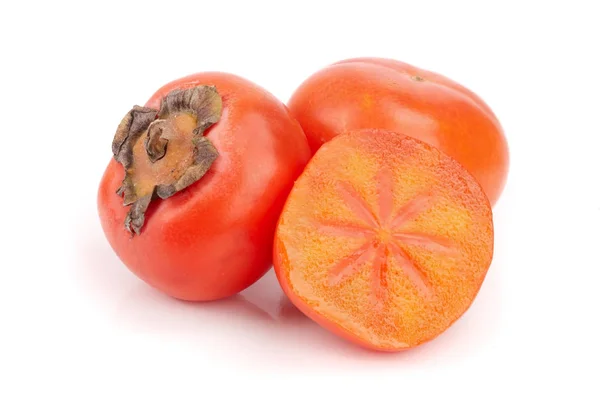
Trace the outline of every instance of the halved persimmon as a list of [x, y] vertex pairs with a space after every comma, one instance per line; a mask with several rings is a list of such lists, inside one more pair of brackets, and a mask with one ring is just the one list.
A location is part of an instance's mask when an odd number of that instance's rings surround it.
[[385, 131], [362, 130], [337, 136], [319, 149], [295, 184], [281, 215], [275, 237], [274, 260], [276, 274], [287, 296], [306, 315], [338, 335], [372, 349], [395, 351], [416, 346], [441, 334], [468, 309], [476, 296], [485, 277], [493, 256], [493, 227], [491, 206], [480, 185], [458, 162], [425, 143], [397, 133]]

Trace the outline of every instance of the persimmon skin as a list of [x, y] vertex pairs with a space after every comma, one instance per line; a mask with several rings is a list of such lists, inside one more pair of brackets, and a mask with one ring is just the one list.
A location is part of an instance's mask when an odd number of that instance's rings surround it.
[[480, 97], [461, 85], [439, 74], [421, 69], [396, 60], [379, 58], [354, 58], [332, 64], [312, 75], [299, 86], [288, 102], [291, 113], [300, 123], [306, 134], [313, 153], [323, 144], [339, 134], [360, 129], [384, 129], [402, 133], [430, 144], [460, 162], [480, 183], [493, 206], [498, 201], [506, 182], [509, 164], [509, 150], [502, 126], [490, 108]]
[[219, 151], [219, 156], [203, 178], [168, 199], [152, 201], [146, 215], [146, 222], [140, 234], [133, 237], [123, 226], [129, 207], [123, 206], [123, 198], [115, 194], [124, 176], [123, 166], [111, 159], [102, 177], [98, 192], [98, 210], [102, 227], [109, 243], [123, 263], [137, 276], [150, 285], [172, 297], [192, 301], [210, 301], [230, 296], [248, 287], [267, 272], [272, 262], [272, 239], [279, 214], [294, 181], [310, 158], [310, 150], [301, 127], [290, 115], [285, 105], [264, 89], [240, 77], [225, 73], [207, 72], [187, 76], [164, 85], [147, 101], [146, 106], [158, 109], [162, 98], [175, 89], [185, 89], [201, 85], [214, 85], [222, 98], [223, 108], [221, 119], [204, 134]]
[[333, 333], [367, 349], [390, 352], [400, 351], [415, 347], [434, 339], [448, 329], [470, 306], [480, 290], [493, 256], [493, 223], [491, 206], [479, 183], [456, 161], [425, 143], [390, 131], [361, 130], [339, 135], [320, 148], [297, 180], [284, 206], [275, 235], [274, 256], [275, 272], [285, 294], [300, 311]]

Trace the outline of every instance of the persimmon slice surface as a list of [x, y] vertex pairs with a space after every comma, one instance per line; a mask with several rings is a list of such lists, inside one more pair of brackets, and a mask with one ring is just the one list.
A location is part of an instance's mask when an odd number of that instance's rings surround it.
[[331, 331], [369, 348], [394, 351], [416, 346], [439, 335], [466, 311], [476, 296], [488, 270], [493, 255], [493, 225], [490, 205], [479, 184], [458, 162], [423, 142], [394, 132], [362, 130], [338, 136], [320, 148], [295, 184], [279, 220], [274, 247], [275, 270], [285, 293], [301, 311]]

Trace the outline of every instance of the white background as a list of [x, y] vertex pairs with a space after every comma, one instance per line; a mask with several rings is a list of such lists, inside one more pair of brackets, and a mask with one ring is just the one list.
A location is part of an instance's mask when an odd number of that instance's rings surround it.
[[[7, 2], [0, 6], [1, 213], [0, 294], [0, 399], [13, 399], [222, 398], [258, 395], [262, 398], [383, 397], [390, 398], [538, 398], [549, 394], [572, 399], [598, 399], [600, 238], [600, 25], [593, 1], [549, 2], [374, 1], [348, 2], [239, 1], [199, 0], [183, 4], [173, 1], [112, 5], [108, 2]], [[162, 83], [202, 70], [223, 70], [247, 77], [286, 101], [299, 83], [314, 71], [335, 61], [356, 56], [391, 57], [446, 75], [475, 91], [492, 107], [505, 128], [511, 152], [510, 178], [494, 214], [496, 230], [495, 258], [479, 296], [464, 317], [438, 339], [415, 350], [397, 354], [379, 354], [363, 350], [338, 339], [303, 316], [285, 301], [272, 272], [237, 298], [210, 304], [181, 304], [150, 289], [120, 263], [105, 240], [96, 213], [96, 189], [111, 154], [110, 146], [116, 125], [133, 104], [142, 104]]]

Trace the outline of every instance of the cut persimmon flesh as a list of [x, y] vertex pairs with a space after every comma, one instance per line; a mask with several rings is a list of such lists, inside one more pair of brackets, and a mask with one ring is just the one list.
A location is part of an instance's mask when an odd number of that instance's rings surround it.
[[458, 162], [429, 145], [398, 133], [376, 130], [363, 130], [338, 136], [320, 148], [296, 182], [280, 217], [274, 244], [274, 263], [277, 276], [287, 296], [305, 314], [336, 334], [369, 348], [388, 351], [396, 351], [416, 346], [441, 334], [468, 309], [479, 291], [492, 259], [493, 249], [493, 227], [491, 207], [480, 185]]

